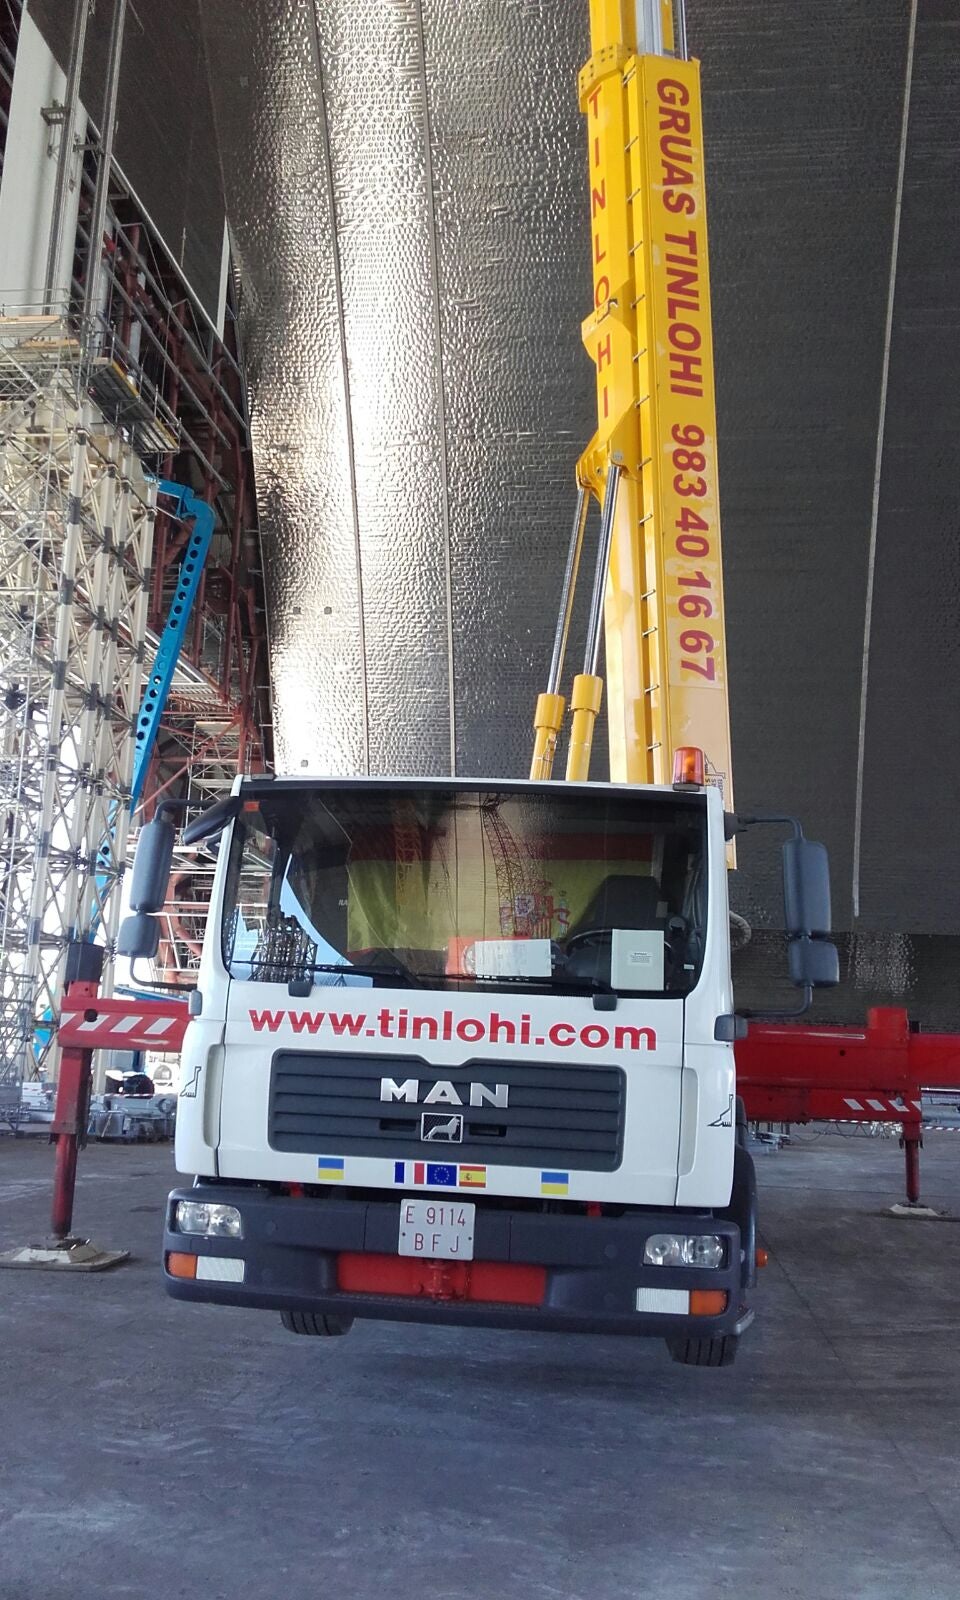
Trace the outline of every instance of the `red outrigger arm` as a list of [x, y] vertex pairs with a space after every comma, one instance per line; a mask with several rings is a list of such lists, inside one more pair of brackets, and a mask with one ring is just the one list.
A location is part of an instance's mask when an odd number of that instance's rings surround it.
[[165, 1000], [142, 1000], [131, 997], [83, 998], [68, 989], [65, 995], [58, 1030], [60, 1046], [78, 1049], [152, 1050], [172, 1053], [180, 1050], [189, 1019], [185, 1003]]
[[89, 1107], [93, 1050], [101, 1049], [180, 1051], [189, 1018], [186, 1004], [171, 1001], [99, 996], [100, 953], [97, 947], [86, 946], [88, 964], [82, 978], [67, 982], [57, 1031], [61, 1055], [51, 1136], [56, 1148], [51, 1224], [54, 1239], [68, 1241], [72, 1226], [78, 1149], [85, 1141]]
[[743, 1099], [748, 1120], [803, 1122], [814, 1120], [887, 1121], [902, 1123], [908, 1198], [914, 1204], [919, 1197], [919, 1149], [922, 1143], [922, 1090], [960, 1087], [960, 1034], [925, 1034], [911, 1027], [906, 1010], [876, 1007], [868, 1012], [866, 1027], [751, 1023], [747, 1038], [736, 1045], [738, 1091]]
[[960, 1087], [960, 1034], [927, 1034], [911, 1029], [907, 1012], [894, 1008], [870, 1009], [865, 1027], [751, 1023], [747, 1038], [736, 1045], [738, 1089], [744, 1100], [749, 1120], [804, 1122], [810, 1120], [908, 1120], [920, 1115], [921, 1090]]

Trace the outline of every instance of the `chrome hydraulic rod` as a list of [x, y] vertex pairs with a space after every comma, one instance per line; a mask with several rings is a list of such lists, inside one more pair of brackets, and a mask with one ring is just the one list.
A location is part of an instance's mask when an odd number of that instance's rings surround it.
[[587, 627], [583, 672], [575, 677], [571, 697], [572, 719], [566, 771], [567, 780], [584, 781], [588, 780], [594, 730], [602, 699], [602, 680], [597, 674], [601, 633], [621, 469], [612, 465], [608, 472], [603, 501], [600, 536]]
[[589, 507], [589, 494], [584, 488], [580, 486], [563, 580], [559, 612], [548, 679], [547, 692], [551, 694], [559, 693], [568, 638], [573, 605]]
[[589, 506], [589, 492], [580, 486], [567, 558], [548, 680], [547, 690], [538, 696], [534, 719], [535, 739], [530, 774], [532, 780], [549, 780], [552, 776], [558, 738], [562, 727], [565, 704], [560, 688]]
[[606, 590], [620, 473], [618, 468], [610, 467], [603, 501], [599, 547], [597, 553], [594, 581], [588, 617], [583, 670], [583, 674], [596, 675]]

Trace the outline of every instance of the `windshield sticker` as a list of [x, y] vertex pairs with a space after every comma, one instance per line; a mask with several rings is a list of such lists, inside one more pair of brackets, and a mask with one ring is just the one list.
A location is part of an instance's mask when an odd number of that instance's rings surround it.
[[463, 972], [480, 977], [495, 979], [501, 977], [550, 978], [552, 971], [552, 948], [550, 939], [501, 938], [489, 940], [480, 938], [462, 952], [461, 960]]
[[611, 936], [611, 982], [614, 988], [621, 988], [633, 991], [662, 991], [664, 987], [664, 960], [665, 938], [662, 930], [613, 928]]

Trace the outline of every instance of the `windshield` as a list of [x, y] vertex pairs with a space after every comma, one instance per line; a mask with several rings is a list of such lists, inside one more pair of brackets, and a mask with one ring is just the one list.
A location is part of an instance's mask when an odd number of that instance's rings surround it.
[[248, 794], [234, 828], [223, 921], [223, 960], [235, 980], [280, 982], [309, 977], [316, 985], [434, 984], [485, 990], [607, 989], [656, 996], [683, 994], [694, 985], [700, 966], [706, 921], [706, 812], [702, 796], [581, 791], [556, 784], [546, 789], [279, 787]]

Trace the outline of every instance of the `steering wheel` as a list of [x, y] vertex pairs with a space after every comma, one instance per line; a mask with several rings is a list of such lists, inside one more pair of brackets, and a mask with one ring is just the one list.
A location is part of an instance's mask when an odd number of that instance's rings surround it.
[[583, 930], [569, 937], [562, 946], [563, 953], [568, 956], [575, 950], [589, 942], [599, 940], [612, 938], [612, 929], [599, 927], [593, 929]]
[[[676, 970], [678, 961], [682, 958], [682, 944], [678, 944], [676, 951], [672, 937], [680, 941], [688, 934], [687, 924], [683, 918], [675, 915], [669, 918], [663, 930], [648, 930], [663, 932], [665, 964], [666, 969], [672, 976]], [[601, 949], [604, 942], [612, 944], [612, 928], [597, 927], [592, 929], [583, 930], [569, 937], [562, 948], [564, 965], [576, 950], [593, 943]]]

